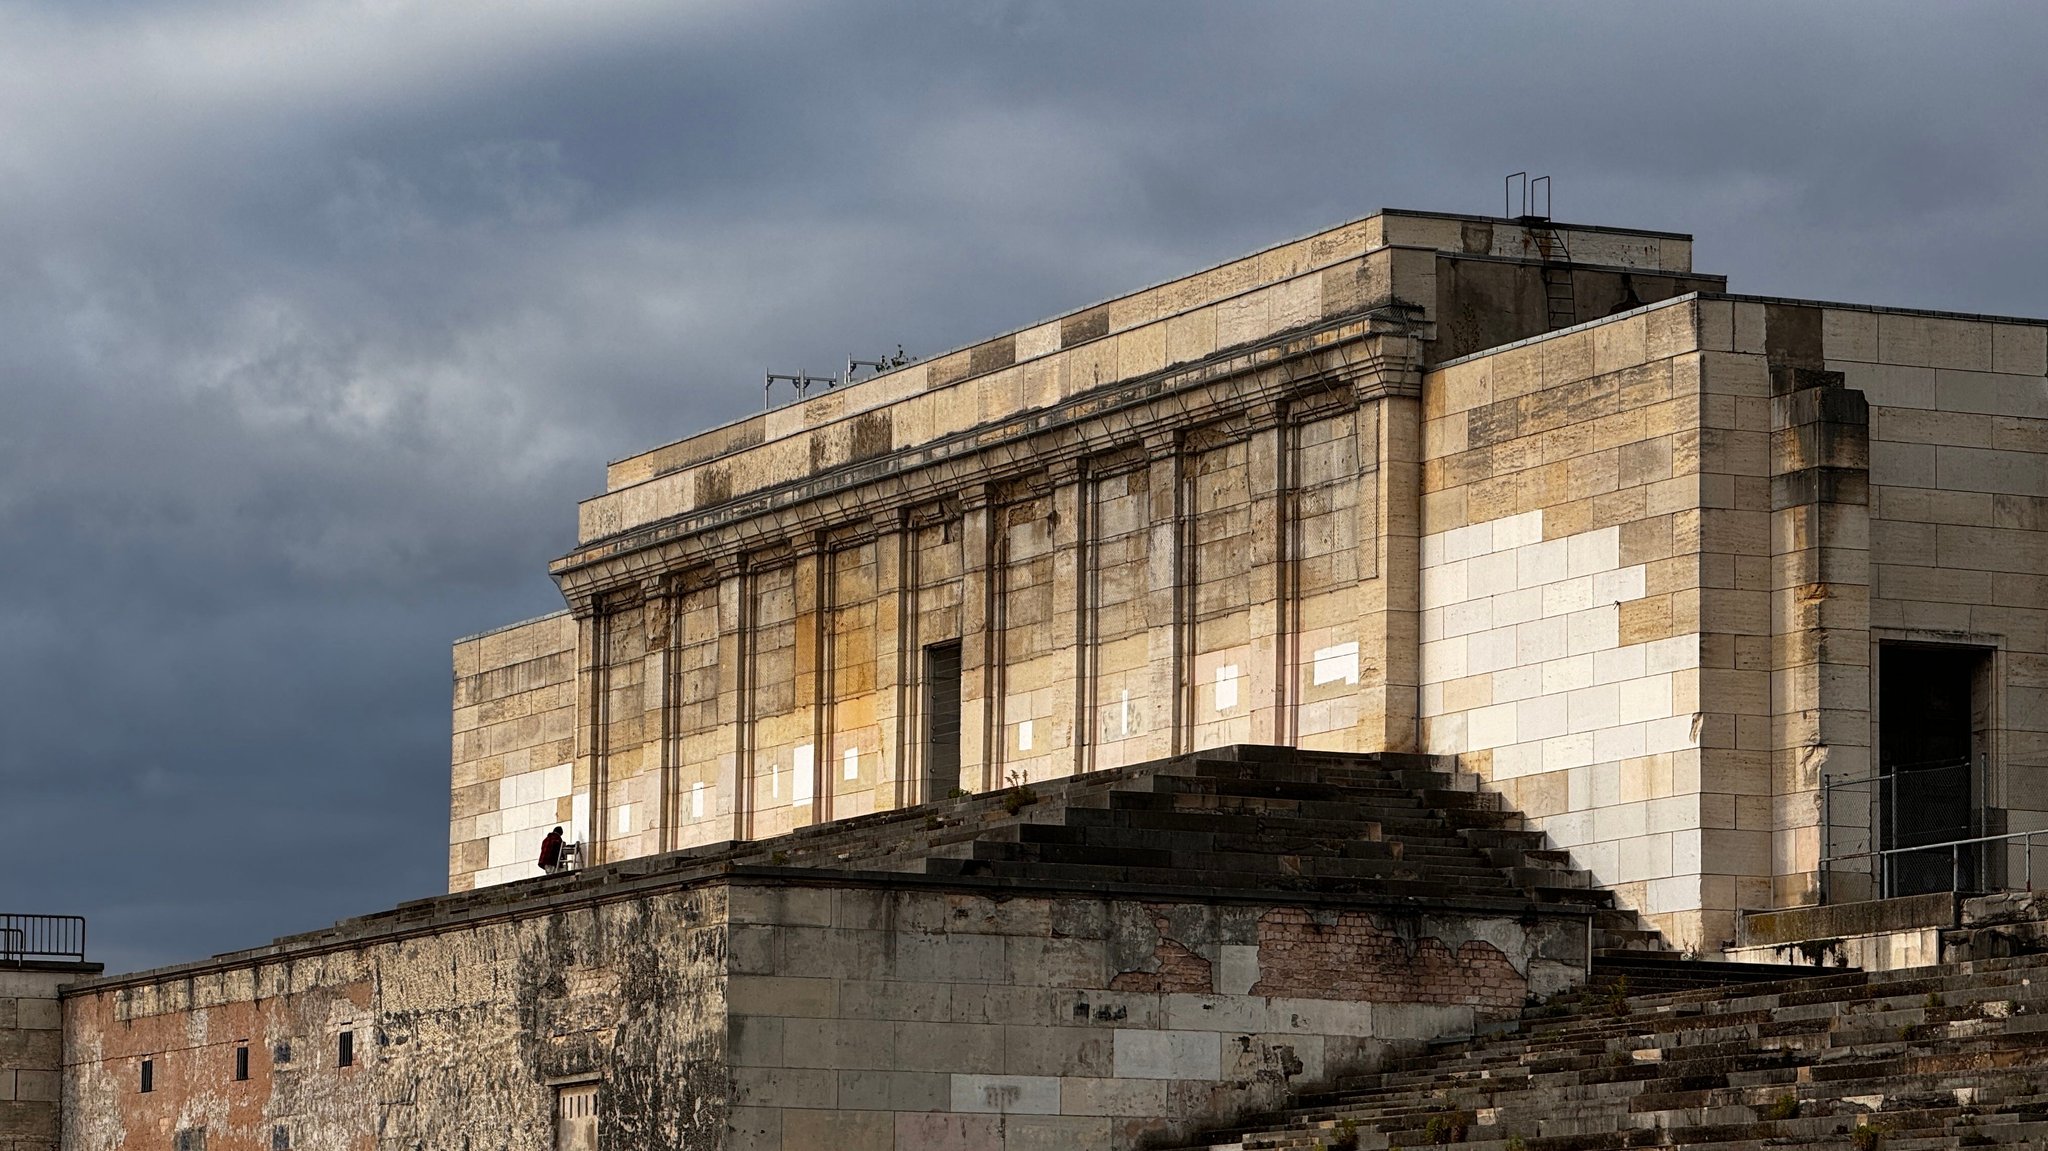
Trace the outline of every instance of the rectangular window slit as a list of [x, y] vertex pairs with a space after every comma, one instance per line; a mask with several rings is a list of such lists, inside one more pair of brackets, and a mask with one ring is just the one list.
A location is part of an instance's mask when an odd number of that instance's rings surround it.
[[154, 1087], [153, 1079], [154, 1063], [152, 1059], [143, 1059], [140, 1065], [140, 1083], [139, 1090], [143, 1093], [149, 1093], [153, 1091]]
[[234, 1060], [234, 1080], [239, 1081], [245, 1081], [249, 1079], [249, 1050], [246, 1044], [236, 1046]]
[[337, 1045], [337, 1066], [342, 1067], [349, 1067], [353, 1065], [354, 1057], [353, 1030], [344, 1030], [339, 1033]]

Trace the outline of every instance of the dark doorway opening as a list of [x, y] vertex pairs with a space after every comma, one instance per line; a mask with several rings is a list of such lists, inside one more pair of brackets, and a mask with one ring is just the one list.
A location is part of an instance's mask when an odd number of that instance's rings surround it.
[[[1951, 843], [1987, 834], [1982, 778], [1988, 750], [1990, 650], [1981, 648], [1886, 643], [1879, 650], [1878, 843], [1887, 850]], [[1884, 890], [1890, 897], [1953, 890], [1983, 890], [1998, 877], [1985, 874], [1986, 853], [1976, 846], [1885, 855]]]
[[925, 732], [923, 761], [924, 799], [929, 800], [945, 798], [960, 787], [961, 769], [962, 666], [962, 644], [956, 641], [927, 646], [924, 650], [924, 702]]

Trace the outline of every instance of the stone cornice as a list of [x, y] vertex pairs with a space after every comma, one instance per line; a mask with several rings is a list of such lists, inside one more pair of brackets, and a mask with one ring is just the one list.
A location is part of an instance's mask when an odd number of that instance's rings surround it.
[[1240, 428], [1269, 422], [1292, 400], [1324, 412], [1387, 394], [1419, 394], [1421, 351], [1408, 310], [1399, 306], [1356, 313], [1208, 358], [1077, 395], [1060, 404], [823, 473], [592, 543], [553, 563], [551, 573], [571, 605], [589, 601], [593, 593], [640, 581], [644, 575], [712, 563], [722, 566], [738, 553], [767, 551], [810, 533], [870, 524], [869, 530], [888, 531], [906, 509], [957, 508], [987, 485], [1049, 474], [1057, 481], [1082, 470], [1095, 475], [1103, 458], [1132, 452], [1141, 466], [1149, 446], [1196, 426], [1235, 421]]

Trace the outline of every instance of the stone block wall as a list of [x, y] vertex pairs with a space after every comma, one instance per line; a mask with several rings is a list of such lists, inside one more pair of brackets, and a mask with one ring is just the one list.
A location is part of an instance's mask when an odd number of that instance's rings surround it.
[[1459, 756], [1595, 876], [1681, 944], [1717, 940], [1740, 896], [1733, 890], [1708, 890], [1768, 872], [1729, 867], [1724, 833], [1736, 832], [1736, 819], [1703, 776], [1716, 730], [1704, 717], [1736, 702], [1706, 693], [1700, 630], [1710, 591], [1699, 549], [1712, 532], [1707, 509], [1724, 501], [1702, 475], [1714, 463], [1701, 447], [1711, 415], [1702, 390], [1694, 301], [1681, 300], [1446, 366], [1424, 379], [1420, 623], [1424, 751]]
[[[1821, 852], [1816, 774], [1868, 775], [1885, 719], [1876, 705], [1882, 644], [1913, 643], [1976, 648], [1988, 657], [1987, 731], [1977, 786], [1987, 834], [2048, 829], [2048, 324], [1814, 304], [1821, 362], [1868, 407], [1868, 495], [1861, 520], [1814, 544], [1827, 549], [1834, 588], [1846, 586], [1854, 596], [1802, 597], [1801, 608], [1842, 603], [1862, 610], [1826, 638], [1828, 673], [1779, 679], [1781, 706], [1812, 710], [1814, 723], [1797, 742], [1827, 750], [1781, 761], [1778, 867], [1785, 876], [1811, 876]], [[1833, 854], [1869, 849], [1870, 790], [1832, 804]], [[2020, 885], [2026, 873], [2025, 847], [2017, 844], [1986, 859], [1992, 879]], [[1836, 867], [1837, 898], [1858, 893], [1853, 876], [1870, 864], [1849, 860]], [[1811, 900], [1813, 884], [1808, 882], [1781, 889], [1780, 903]], [[1734, 306], [1782, 319], [1786, 306], [1741, 302]], [[2033, 870], [2048, 868], [2048, 835], [2033, 849]]]
[[576, 750], [578, 627], [565, 611], [465, 640], [454, 648], [454, 696], [450, 831], [450, 890], [534, 877], [541, 840], [552, 826], [562, 825], [570, 842], [589, 840], [587, 766], [579, 780]]
[[1158, 1145], [1241, 1112], [1280, 1105], [1291, 1092], [1375, 1065], [1385, 1052], [1519, 1010], [1527, 997], [1575, 982], [1583, 960], [1583, 923], [1254, 903], [1158, 903], [1119, 898], [868, 888], [736, 886], [733, 891], [729, 989], [733, 1098], [731, 1151], [832, 1146], [853, 1151], [924, 1151], [942, 1148], [1056, 1148], [1090, 1151]]
[[[1094, 894], [786, 875], [691, 881], [631, 876], [581, 895], [569, 887], [521, 899], [461, 894], [196, 965], [85, 982], [63, 997], [65, 1151], [181, 1145], [220, 1151], [389, 1147], [457, 1149], [477, 1142], [531, 1151], [552, 1147], [562, 1094], [595, 1087], [598, 1145], [617, 1151], [739, 1151], [743, 1149], [1138, 1148], [1284, 1102], [1291, 1092], [1375, 1065], [1385, 1053], [1519, 1011], [1527, 999], [1575, 984], [1585, 968], [1585, 920], [1504, 911], [1392, 910], [1326, 899], [1146, 900]], [[30, 1089], [53, 1093], [58, 1033], [50, 1028], [40, 1056], [52, 1069]]]
[[[65, 998], [65, 1151], [181, 1146], [220, 1151], [394, 1147], [461, 1148], [488, 1130], [495, 1146], [552, 1148], [556, 1091], [566, 1085], [601, 1082], [599, 1118], [614, 1148], [717, 1148], [725, 1128], [724, 890], [709, 886], [602, 904], [529, 905], [516, 917], [450, 923], [430, 932], [390, 924], [356, 932], [355, 939], [278, 947], [187, 968], [100, 981]], [[141, 1090], [144, 1062], [150, 1066], [150, 1091]]]
[[[571, 700], [551, 774], [493, 797], [480, 785], [504, 733], [460, 734], [450, 889], [529, 876], [538, 836], [521, 815], [484, 833], [495, 800], [533, 814], [555, 801], [601, 863], [730, 839], [746, 839], [944, 796], [954, 786], [977, 792], [1247, 740], [1327, 749], [1408, 750], [1416, 747], [1416, 370], [1437, 352], [1438, 316], [1464, 317], [1461, 339], [1543, 331], [1543, 301], [1492, 299], [1537, 273], [1528, 229], [1509, 222], [1391, 212], [717, 430], [612, 466], [607, 493], [585, 505], [580, 548], [553, 569], [576, 615], [546, 625], [551, 693]], [[1585, 302], [1670, 295], [1691, 286], [1689, 242], [1661, 234], [1566, 229], [1582, 253]], [[935, 645], [961, 645], [960, 776], [928, 771], [926, 658]]]
[[56, 1151], [59, 1144], [62, 1052], [59, 986], [81, 977], [78, 969], [48, 970], [25, 966], [0, 968], [0, 1151]]

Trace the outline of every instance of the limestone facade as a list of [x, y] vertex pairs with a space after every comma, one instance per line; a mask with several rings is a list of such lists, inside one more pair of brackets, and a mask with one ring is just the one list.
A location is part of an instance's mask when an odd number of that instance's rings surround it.
[[[531, 874], [533, 804], [554, 801], [569, 821], [586, 811], [589, 858], [608, 861], [733, 838], [757, 838], [832, 818], [1243, 741], [1338, 749], [1414, 749], [1417, 723], [1416, 564], [1422, 372], [1431, 360], [1546, 328], [1535, 233], [1506, 221], [1384, 213], [612, 464], [606, 493], [583, 505], [580, 548], [554, 566], [573, 613], [503, 630], [459, 647], [451, 889]], [[1665, 234], [1567, 228], [1584, 316], [1721, 282], [1689, 274], [1689, 240]], [[959, 644], [959, 774], [931, 770], [925, 657], [943, 644]], [[573, 755], [561, 732], [561, 677], [574, 627]], [[519, 667], [533, 685], [508, 694]]]
[[[619, 461], [579, 514], [579, 545], [552, 568], [571, 610], [459, 645], [450, 889], [530, 876], [540, 833], [564, 822], [598, 863], [649, 855], [1237, 742], [1456, 755], [1680, 946], [1719, 949], [1741, 910], [1876, 894], [1892, 880], [1862, 852], [1898, 845], [1880, 784], [1821, 788], [1881, 774], [1878, 665], [1929, 650], [1977, 652], [1970, 833], [2048, 828], [2047, 385], [2041, 323], [1731, 296], [1720, 278], [1693, 273], [1686, 236], [1389, 211]], [[2027, 871], [2029, 852], [2014, 845], [1975, 862], [1988, 882]], [[1554, 331], [1562, 281], [1575, 324]]]

